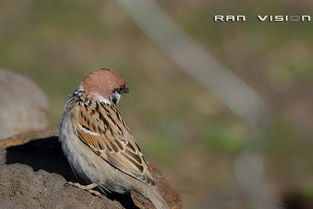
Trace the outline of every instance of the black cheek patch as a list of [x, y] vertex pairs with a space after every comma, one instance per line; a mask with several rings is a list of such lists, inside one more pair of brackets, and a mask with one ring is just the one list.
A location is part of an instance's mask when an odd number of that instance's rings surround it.
[[117, 105], [117, 98], [113, 96], [112, 98], [112, 102], [116, 105]]

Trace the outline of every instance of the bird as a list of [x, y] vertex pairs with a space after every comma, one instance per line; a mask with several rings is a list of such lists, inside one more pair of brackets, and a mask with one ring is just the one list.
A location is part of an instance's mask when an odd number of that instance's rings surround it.
[[[119, 102], [122, 94], [128, 93], [129, 89], [120, 74], [116, 71], [111, 69], [102, 68], [88, 74], [84, 77], [75, 91], [70, 94], [64, 109], [60, 122], [59, 130], [60, 134], [59, 140], [61, 144], [63, 152], [75, 174], [89, 184], [84, 186], [78, 183], [68, 182], [72, 185], [87, 190], [96, 195], [101, 195], [101, 193], [112, 192], [123, 194], [133, 191], [139, 193], [152, 202], [156, 209], [169, 209], [168, 205], [161, 195], [149, 170], [144, 157], [129, 128], [117, 108]], [[94, 189], [98, 188], [99, 192]]]

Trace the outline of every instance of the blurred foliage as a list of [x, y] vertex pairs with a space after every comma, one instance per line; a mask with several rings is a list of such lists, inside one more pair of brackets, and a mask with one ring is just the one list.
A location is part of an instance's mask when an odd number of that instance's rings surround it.
[[[57, 0], [53, 1], [23, 0], [1, 0], [0, 5], [0, 67], [29, 76], [45, 91], [49, 98], [50, 106], [48, 114], [51, 127], [56, 127], [68, 94], [77, 87], [81, 78], [87, 73], [100, 67], [117, 69], [127, 81], [131, 91], [121, 100], [120, 109], [133, 131], [147, 158], [164, 168], [165, 172], [182, 193], [187, 208], [205, 208], [210, 192], [218, 187], [226, 190], [235, 183], [231, 172], [233, 159], [245, 146], [251, 146], [248, 136], [248, 128], [237, 118], [216, 98], [180, 71], [138, 28], [114, 1], [85, 1]], [[313, 102], [312, 93], [313, 67], [313, 30], [312, 23], [259, 23], [255, 15], [274, 14], [308, 14], [313, 6], [312, 2], [300, 1], [296, 4], [291, 1], [264, 1], [256, 3], [240, 1], [222, 2], [215, 0], [185, 1], [159, 1], [161, 5], [195, 40], [199, 42], [268, 100], [272, 106], [273, 121], [265, 149], [270, 163], [269, 168], [280, 184], [293, 186], [312, 185], [313, 164], [312, 147]], [[247, 23], [214, 23], [212, 19], [214, 14], [245, 14], [248, 18]]]

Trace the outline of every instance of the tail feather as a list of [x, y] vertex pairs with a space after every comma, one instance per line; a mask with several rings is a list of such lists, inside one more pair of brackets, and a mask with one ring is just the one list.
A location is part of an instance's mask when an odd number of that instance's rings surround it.
[[151, 188], [145, 193], [146, 197], [150, 199], [151, 203], [152, 202], [156, 209], [170, 209], [170, 208], [166, 202], [162, 197], [159, 192], [158, 193], [157, 187], [152, 187], [154, 188], [149, 187]]

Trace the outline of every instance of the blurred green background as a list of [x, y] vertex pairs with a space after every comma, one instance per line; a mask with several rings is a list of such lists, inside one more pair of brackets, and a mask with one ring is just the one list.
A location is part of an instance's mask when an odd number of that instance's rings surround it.
[[[204, 89], [164, 55], [160, 49], [145, 35], [118, 5], [115, 1], [31, 0], [0, 0], [0, 67], [28, 76], [42, 88], [49, 98], [49, 108], [48, 115], [50, 127], [56, 128], [68, 94], [77, 87], [81, 78], [89, 72], [104, 67], [118, 70], [126, 80], [131, 92], [122, 98], [119, 107], [147, 158], [163, 170], [174, 186], [181, 194], [185, 208], [208, 208], [213, 205], [217, 208], [245, 208], [244, 197], [238, 190], [233, 173], [233, 160], [244, 147], [251, 146], [246, 125], [230, 111], [213, 95]], [[291, 191], [309, 199], [313, 196], [313, 64], [313, 22], [307, 23], [294, 22], [284, 23], [259, 23], [255, 15], [274, 14], [312, 14], [313, 1], [268, 1], [251, 2], [239, 0], [234, 1], [202, 0], [195, 1], [159, 0], [161, 7], [190, 35], [248, 84], [259, 92], [271, 105], [273, 117], [268, 142], [264, 147], [268, 173], [282, 199]], [[245, 14], [248, 19], [246, 23], [214, 23], [212, 19], [214, 14]]]

